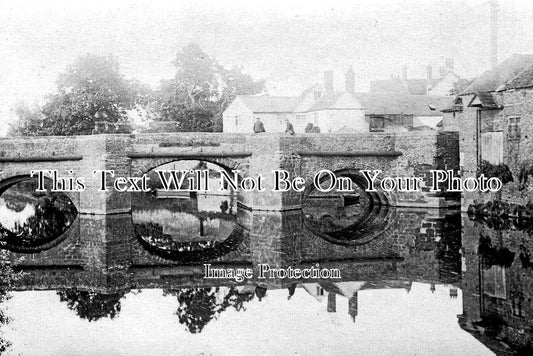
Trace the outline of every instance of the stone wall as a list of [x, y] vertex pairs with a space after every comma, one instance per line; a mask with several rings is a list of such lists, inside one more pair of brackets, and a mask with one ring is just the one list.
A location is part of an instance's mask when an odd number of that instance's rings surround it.
[[[529, 227], [522, 225], [513, 226], [512, 222], [508, 220], [503, 224], [499, 224], [495, 221], [487, 223], [470, 220], [467, 216], [463, 216], [463, 255], [464, 263], [461, 286], [463, 293], [463, 314], [459, 319], [462, 327], [477, 337], [484, 334], [489, 336], [484, 342], [493, 343], [503, 350], [517, 350], [525, 346], [533, 340], [533, 333], [531, 321], [533, 317], [533, 275], [531, 271], [533, 267], [533, 241]], [[486, 330], [491, 326], [493, 330]]]
[[[533, 200], [533, 183], [522, 190], [519, 183], [519, 175], [521, 168], [532, 166], [533, 142], [533, 123], [530, 118], [533, 114], [533, 89], [520, 89], [516, 90], [492, 93], [498, 103], [502, 105], [502, 109], [481, 111], [481, 119], [480, 128], [482, 132], [502, 132], [503, 138], [503, 163], [511, 170], [513, 177], [513, 182], [506, 183], [500, 192], [494, 193], [464, 192], [462, 207], [465, 211], [469, 205], [497, 200], [510, 203], [525, 205]], [[473, 95], [462, 96], [464, 105], [462, 111], [447, 115], [450, 126], [459, 128], [460, 141], [461, 173], [463, 177], [478, 177], [478, 155], [481, 157], [478, 147], [477, 122], [477, 113], [479, 109], [475, 107], [468, 107], [468, 103], [472, 100]], [[509, 130], [515, 130], [509, 123], [509, 117], [520, 117], [519, 134], [513, 137], [516, 133]], [[448, 116], [455, 114], [455, 118]]]

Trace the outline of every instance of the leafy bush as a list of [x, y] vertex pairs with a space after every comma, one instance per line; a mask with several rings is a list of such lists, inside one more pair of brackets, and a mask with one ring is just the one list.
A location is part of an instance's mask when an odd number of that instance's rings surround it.
[[507, 165], [503, 164], [494, 165], [488, 162], [489, 161], [482, 160], [478, 168], [478, 175], [482, 174], [489, 178], [494, 177], [499, 178], [502, 182], [504, 184], [508, 183], [513, 181], [512, 173]]

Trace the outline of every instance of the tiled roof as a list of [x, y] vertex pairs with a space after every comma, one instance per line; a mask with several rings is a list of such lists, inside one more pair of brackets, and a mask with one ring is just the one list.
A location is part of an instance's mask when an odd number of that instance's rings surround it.
[[[441, 110], [445, 109], [450, 104], [451, 98], [438, 96], [416, 95], [388, 94], [380, 93], [355, 93], [354, 97], [364, 106], [366, 115], [379, 115], [408, 114], [418, 116], [441, 116]], [[430, 110], [432, 106], [435, 110]]]
[[533, 86], [533, 55], [528, 55], [514, 54], [495, 68], [494, 70], [488, 71], [483, 74], [465, 89], [462, 94], [471, 94], [485, 92], [501, 91], [508, 89], [515, 89]]
[[400, 93], [407, 94], [409, 93], [402, 80], [398, 78], [389, 78], [391, 79], [378, 80], [374, 80], [370, 82], [370, 92], [381, 93]]
[[429, 85], [428, 80], [424, 79], [407, 79], [406, 82], [407, 89], [409, 94], [418, 95], [426, 95], [428, 91], [428, 87]]
[[309, 112], [330, 109], [361, 109], [362, 106], [353, 95], [347, 92], [337, 92], [339, 93], [334, 93], [324, 96], [318, 100], [307, 110]]
[[[415, 95], [388, 93], [358, 93], [350, 94], [347, 92], [340, 92], [324, 96], [313, 104], [310, 108], [305, 111], [309, 112], [330, 109], [352, 109], [365, 108], [365, 115], [386, 115], [403, 114], [419, 116], [442, 116], [441, 111], [450, 105], [451, 98], [447, 97], [420, 95]], [[285, 113], [292, 112], [298, 100], [298, 97], [260, 96], [237, 96], [255, 113]]]
[[308, 110], [309, 111], [315, 111], [327, 109], [333, 105], [338, 99], [342, 93], [335, 93], [327, 95], [326, 95], [316, 101]]
[[241, 99], [250, 110], [255, 113], [285, 113], [292, 112], [298, 98], [294, 97], [276, 96], [262, 95], [264, 96], [250, 96], [242, 95], [237, 97], [237, 98]]
[[[426, 95], [428, 91], [428, 88], [432, 88], [440, 82], [443, 78], [434, 79], [430, 80], [426, 79], [415, 79], [417, 78], [403, 80], [399, 78], [390, 78], [392, 79], [378, 80], [374, 80], [370, 82], [370, 92], [375, 93], [392, 93], [401, 94], [422, 95]], [[447, 72], [453, 74], [457, 76], [454, 72]]]

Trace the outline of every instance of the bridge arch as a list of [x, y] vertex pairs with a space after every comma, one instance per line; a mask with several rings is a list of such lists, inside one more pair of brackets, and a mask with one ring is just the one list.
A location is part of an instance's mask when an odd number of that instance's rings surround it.
[[71, 237], [78, 236], [80, 227], [79, 216], [77, 216], [73, 223], [68, 228], [68, 229], [58, 236], [40, 241], [37, 243], [22, 238], [18, 236], [8, 236], [2, 240], [3, 243], [2, 248], [12, 252], [26, 254], [33, 254], [43, 252], [52, 249]]
[[[385, 205], [389, 205], [396, 200], [395, 194], [392, 192], [386, 192], [379, 189], [374, 192], [368, 191], [367, 181], [364, 176], [361, 172], [361, 169], [353, 168], [343, 168], [331, 171], [337, 176], [350, 178], [356, 185], [362, 188], [365, 192], [371, 199], [374, 204]], [[306, 198], [312, 191], [316, 189], [314, 184], [313, 179], [310, 179], [305, 189], [302, 193], [302, 204], [304, 203]], [[321, 182], [326, 181], [328, 177], [324, 175], [320, 181]], [[375, 181], [379, 184], [382, 180], [378, 179]]]
[[[360, 245], [365, 244], [375, 239], [389, 229], [391, 222], [390, 216], [391, 212], [390, 205], [391, 195], [386, 192], [380, 191], [373, 192], [367, 191], [367, 182], [360, 170], [350, 168], [337, 170], [332, 172], [337, 176], [350, 178], [356, 187], [355, 192], [355, 197], [351, 194], [333, 191], [333, 196], [329, 196], [330, 199], [336, 195], [339, 204], [335, 205], [333, 201], [327, 202], [322, 211], [318, 202], [317, 208], [308, 208], [313, 205], [312, 192], [316, 190], [314, 183], [309, 183], [302, 195], [302, 210], [304, 226], [312, 234], [320, 237], [329, 242], [340, 245]], [[358, 201], [355, 205], [359, 205], [360, 213], [347, 223], [346, 218], [340, 211], [350, 209], [350, 203], [346, 203], [351, 199]], [[321, 181], [322, 182], [328, 179], [326, 175]]]
[[[74, 234], [78, 233], [79, 227], [78, 207], [76, 205], [78, 195], [76, 193], [62, 192], [52, 192], [52, 194], [58, 194], [66, 196], [76, 209], [72, 212], [76, 214], [69, 223], [62, 227], [63, 229], [56, 234], [49, 235], [45, 234], [36, 239], [25, 235], [20, 232], [16, 233], [0, 225], [0, 234], [2, 242], [2, 248], [13, 252], [31, 254], [46, 251], [56, 246]], [[12, 187], [19, 183], [38, 179], [26, 174], [9, 177], [0, 181], [0, 196]], [[49, 211], [44, 213], [41, 217], [47, 218]], [[49, 177], [45, 177], [46, 181], [51, 181]], [[41, 226], [40, 221], [38, 226]]]
[[[26, 173], [24, 174], [16, 174], [0, 180], [0, 196], [8, 189], [13, 186], [21, 182], [33, 180], [38, 179], [35, 177], [33, 177]], [[61, 191], [61, 193], [66, 195], [74, 205], [79, 212], [79, 204], [80, 198], [78, 192], [67, 192]], [[48, 177], [45, 177], [45, 180], [50, 181], [52, 180]]]
[[248, 170], [248, 166], [246, 162], [242, 161], [237, 161], [233, 159], [224, 157], [206, 157], [202, 156], [196, 157], [193, 156], [189, 157], [171, 157], [151, 158], [147, 159], [143, 158], [137, 159], [133, 159], [131, 164], [132, 168], [132, 174], [135, 176], [141, 176], [155, 169], [156, 168], [170, 163], [182, 161], [200, 161], [214, 164], [228, 171], [234, 170], [238, 170], [242, 173], [238, 176], [245, 176]]
[[[139, 245], [150, 255], [164, 261], [170, 261], [181, 264], [190, 264], [211, 261], [215, 261], [222, 257], [227, 257], [232, 254], [232, 258], [236, 254], [242, 253], [243, 243], [248, 237], [249, 233], [248, 229], [240, 224], [236, 224], [232, 232], [223, 241], [214, 241], [208, 244], [204, 242], [186, 243], [176, 243], [175, 249], [163, 248], [152, 243], [146, 239], [146, 233], [141, 225], [134, 225], [134, 237]], [[154, 233], [153, 229], [148, 233]]]

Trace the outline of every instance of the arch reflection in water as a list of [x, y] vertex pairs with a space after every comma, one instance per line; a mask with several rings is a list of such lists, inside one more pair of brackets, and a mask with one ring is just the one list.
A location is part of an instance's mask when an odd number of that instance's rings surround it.
[[5, 189], [0, 196], [0, 235], [1, 247], [15, 252], [32, 253], [46, 250], [56, 245], [66, 238], [66, 232], [72, 227], [77, 215], [77, 211], [73, 203], [66, 194], [58, 192], [51, 192], [48, 183], [46, 192], [37, 192], [37, 183], [36, 179], [27, 178], [14, 183]]
[[[222, 192], [217, 192], [216, 185], [219, 181], [219, 171], [221, 167], [201, 161], [178, 161], [160, 166], [148, 173], [151, 181], [158, 182], [157, 170], [209, 170], [212, 190], [204, 192], [166, 191], [154, 183], [152, 192], [134, 195], [132, 202], [132, 215], [134, 236], [147, 251], [157, 256], [182, 263], [199, 263], [219, 257], [237, 249], [241, 245], [248, 234], [247, 229], [237, 222], [237, 193], [232, 191]], [[185, 181], [185, 190], [189, 183]]]
[[[306, 190], [302, 203], [302, 209], [304, 224], [307, 229], [332, 243], [344, 245], [357, 245], [367, 243], [383, 233], [389, 225], [391, 212], [388, 206], [384, 205], [383, 197], [377, 194], [366, 192], [364, 177], [356, 170], [343, 170], [335, 172], [336, 177], [348, 177], [352, 182], [353, 192], [340, 192], [336, 190], [329, 192], [321, 192], [312, 186]], [[328, 176], [324, 176], [324, 179], [320, 182], [321, 186], [329, 186]]]

